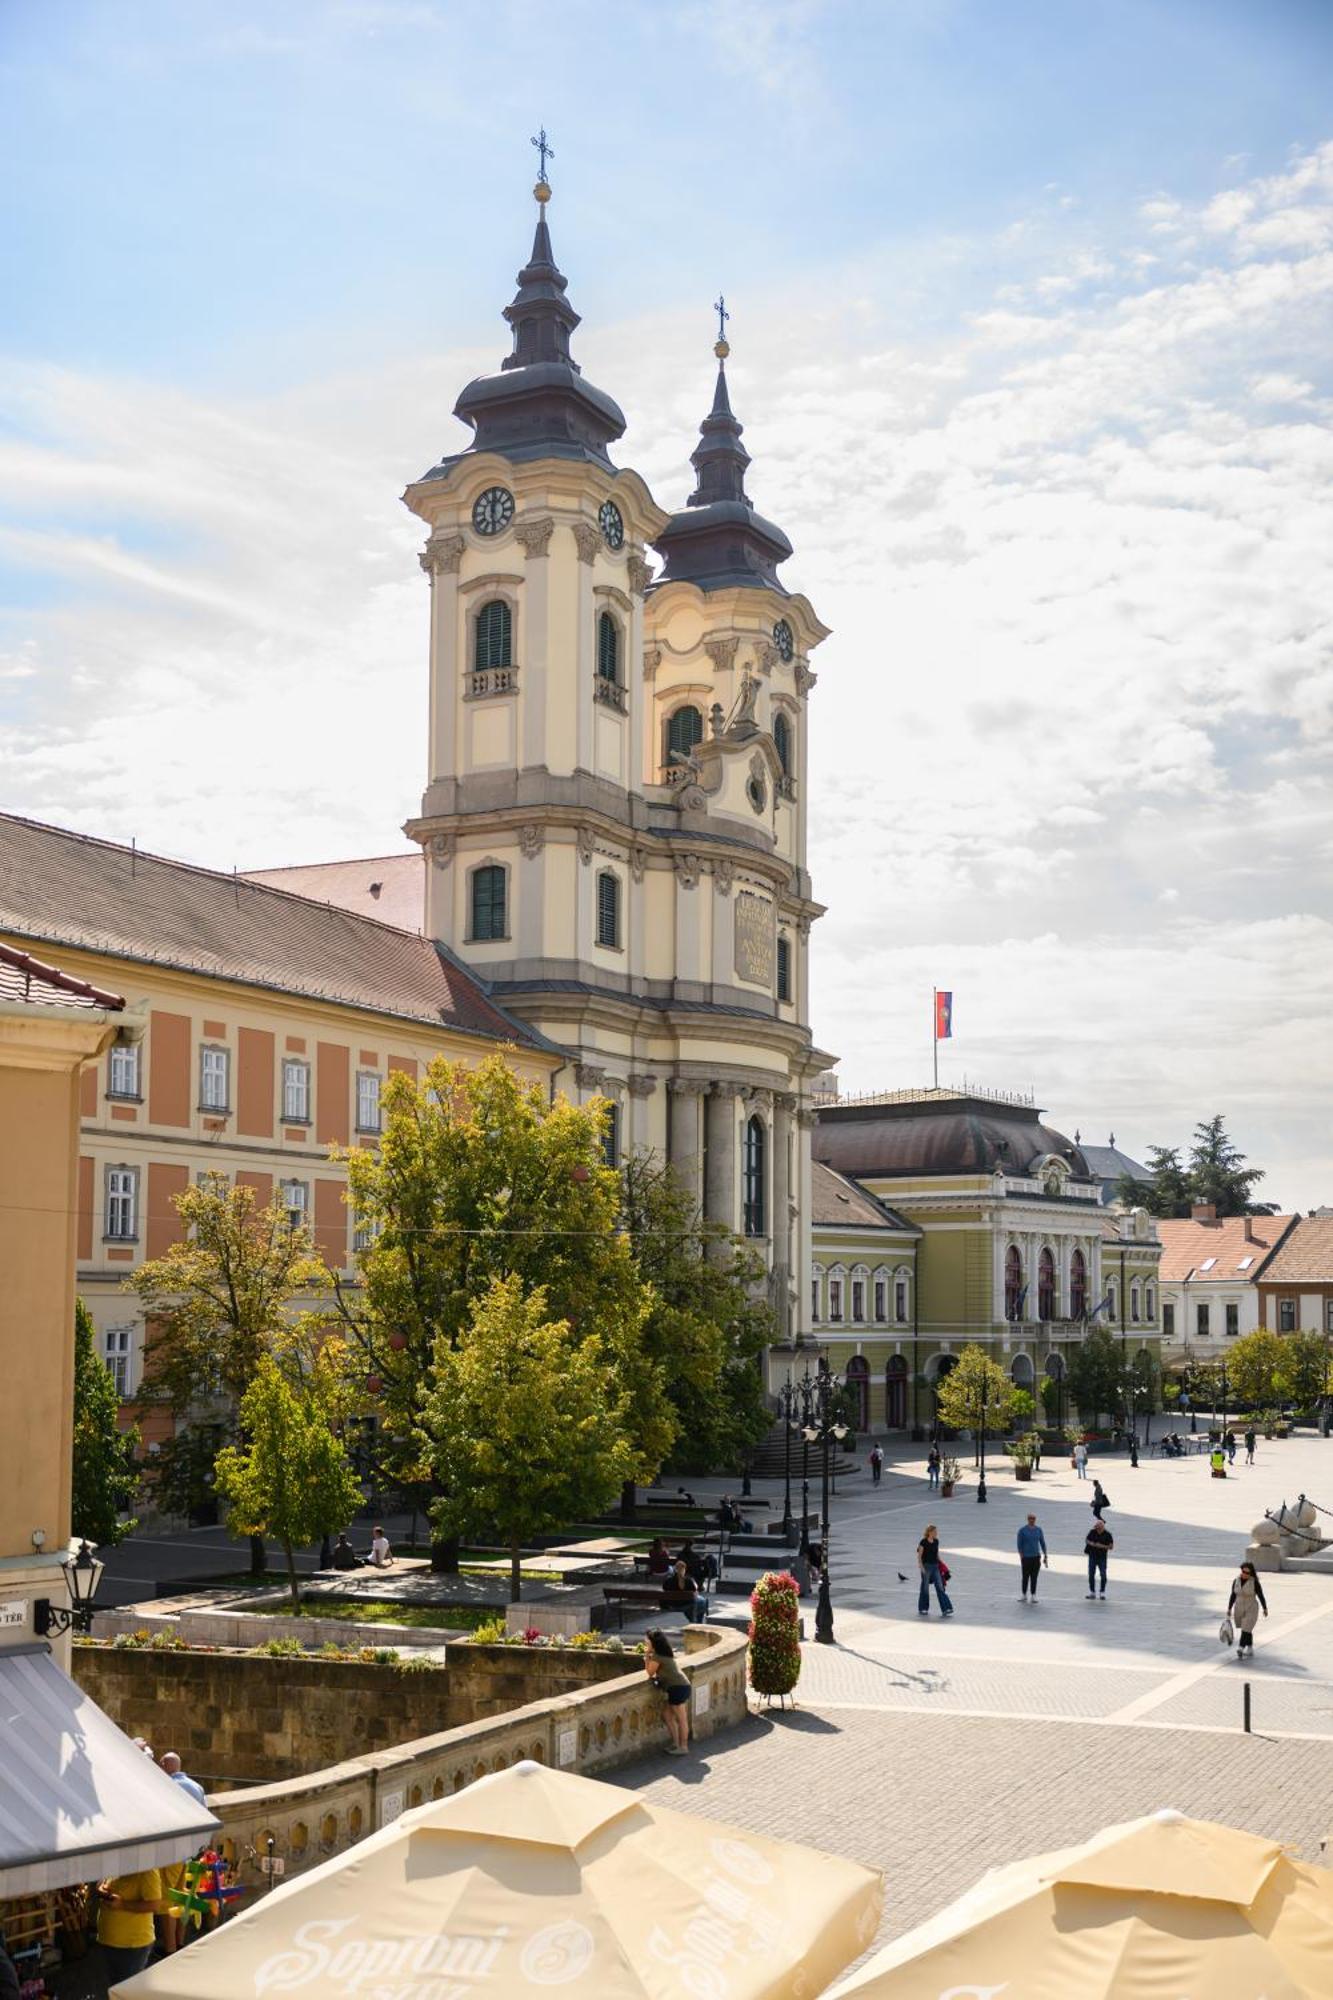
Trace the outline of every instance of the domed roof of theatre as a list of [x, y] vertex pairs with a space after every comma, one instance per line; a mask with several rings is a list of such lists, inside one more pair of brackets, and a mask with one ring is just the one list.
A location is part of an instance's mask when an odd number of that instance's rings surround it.
[[888, 1094], [881, 1098], [821, 1107], [813, 1139], [813, 1156], [841, 1173], [861, 1179], [895, 1175], [988, 1174], [999, 1168], [1012, 1175], [1036, 1175], [1054, 1161], [1064, 1166], [1072, 1179], [1084, 1181], [1094, 1178], [1080, 1146], [1046, 1123], [1035, 1104], [942, 1090]]

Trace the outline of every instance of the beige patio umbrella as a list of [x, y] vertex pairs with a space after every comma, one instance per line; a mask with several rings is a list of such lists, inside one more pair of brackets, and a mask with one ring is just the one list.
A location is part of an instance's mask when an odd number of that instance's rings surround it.
[[967, 1895], [881, 1951], [825, 2000], [1072, 2000], [1317, 2000], [1333, 1995], [1333, 1872], [1298, 1862], [1275, 1842], [1169, 1811], [1105, 1830], [1082, 1846], [1035, 1857], [988, 1874]]
[[348, 1851], [282, 1886], [186, 1949], [112, 1989], [127, 2000], [250, 2000], [250, 1996], [305, 1994], [312, 2000], [467, 2000], [559, 1990], [565, 2000], [811, 2000], [873, 1939], [881, 1911], [882, 1878], [867, 1867], [660, 1806], [608, 1784], [526, 1763], [478, 1781], [450, 1799], [417, 1808]]

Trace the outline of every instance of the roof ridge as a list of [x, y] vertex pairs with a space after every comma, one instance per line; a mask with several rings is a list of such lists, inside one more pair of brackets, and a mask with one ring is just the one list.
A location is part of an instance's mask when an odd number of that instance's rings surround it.
[[249, 879], [266, 873], [291, 872], [316, 869], [355, 866], [367, 866], [383, 861], [419, 860], [423, 858], [421, 848], [391, 854], [364, 856], [351, 856], [344, 859], [333, 859], [304, 863], [284, 863], [271, 868], [240, 870], [241, 874]]
[[422, 931], [409, 931], [366, 913], [254, 879], [243, 870], [226, 871], [158, 854], [135, 843], [131, 845], [9, 812], [0, 812], [0, 826], [10, 823], [128, 857], [135, 863], [141, 861], [195, 876], [203, 876], [225, 885], [245, 884], [252, 893], [282, 897], [336, 913], [355, 923], [370, 925], [399, 937], [429, 943]]

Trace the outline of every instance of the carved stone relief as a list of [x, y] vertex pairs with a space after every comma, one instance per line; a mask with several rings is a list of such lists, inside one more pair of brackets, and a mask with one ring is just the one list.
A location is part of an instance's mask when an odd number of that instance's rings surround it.
[[693, 889], [697, 884], [702, 872], [702, 858], [697, 854], [678, 854], [674, 856], [675, 873], [682, 886], [687, 889]]
[[549, 518], [519, 522], [515, 528], [516, 537], [524, 549], [527, 559], [546, 558], [556, 522]]
[[632, 1098], [645, 1099], [653, 1095], [657, 1089], [658, 1079], [652, 1075], [643, 1075], [631, 1074], [627, 1080], [627, 1088]]
[[594, 854], [595, 840], [593, 829], [586, 826], [580, 826], [576, 832], [576, 845], [579, 858], [584, 865], [590, 864]]
[[603, 543], [603, 539], [598, 529], [589, 523], [581, 520], [571, 524], [580, 562], [591, 565]]
[[642, 848], [636, 846], [629, 849], [629, 862], [632, 879], [636, 883], [642, 882], [647, 864], [647, 852]]
[[704, 648], [717, 671], [727, 671], [732, 667], [739, 642], [736, 635], [717, 639], [706, 640]]
[[436, 833], [429, 838], [428, 849], [431, 861], [438, 868], [442, 869], [448, 865], [453, 857], [455, 845], [454, 835], [448, 833]]
[[657, 647], [645, 648], [643, 659], [643, 676], [645, 680], [650, 682], [654, 680], [662, 659], [662, 650]]
[[545, 842], [545, 830], [539, 823], [525, 823], [520, 830], [520, 849], [525, 858], [534, 858], [542, 849]]
[[627, 577], [632, 593], [642, 597], [653, 576], [652, 567], [641, 557], [635, 554], [630, 554], [627, 559]]
[[798, 661], [795, 668], [795, 684], [799, 695], [804, 696], [808, 694], [817, 683], [817, 675], [802, 661]]
[[581, 1089], [601, 1091], [606, 1079], [606, 1072], [604, 1067], [583, 1062], [577, 1062], [574, 1067], [575, 1081]]
[[466, 547], [465, 537], [458, 533], [441, 533], [437, 531], [431, 535], [419, 557], [420, 565], [426, 573], [447, 572], [457, 572]]
[[716, 861], [714, 865], [714, 877], [718, 891], [724, 896], [730, 895], [735, 877], [735, 864], [728, 859], [723, 858]]

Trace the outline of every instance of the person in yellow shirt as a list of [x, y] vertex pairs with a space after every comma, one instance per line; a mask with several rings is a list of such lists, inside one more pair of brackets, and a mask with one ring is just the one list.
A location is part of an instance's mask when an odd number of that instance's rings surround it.
[[167, 1908], [160, 1870], [147, 1870], [137, 1874], [113, 1878], [98, 1885], [97, 1938], [102, 1948], [111, 1984], [117, 1983], [146, 1968], [154, 1946], [154, 1917]]

